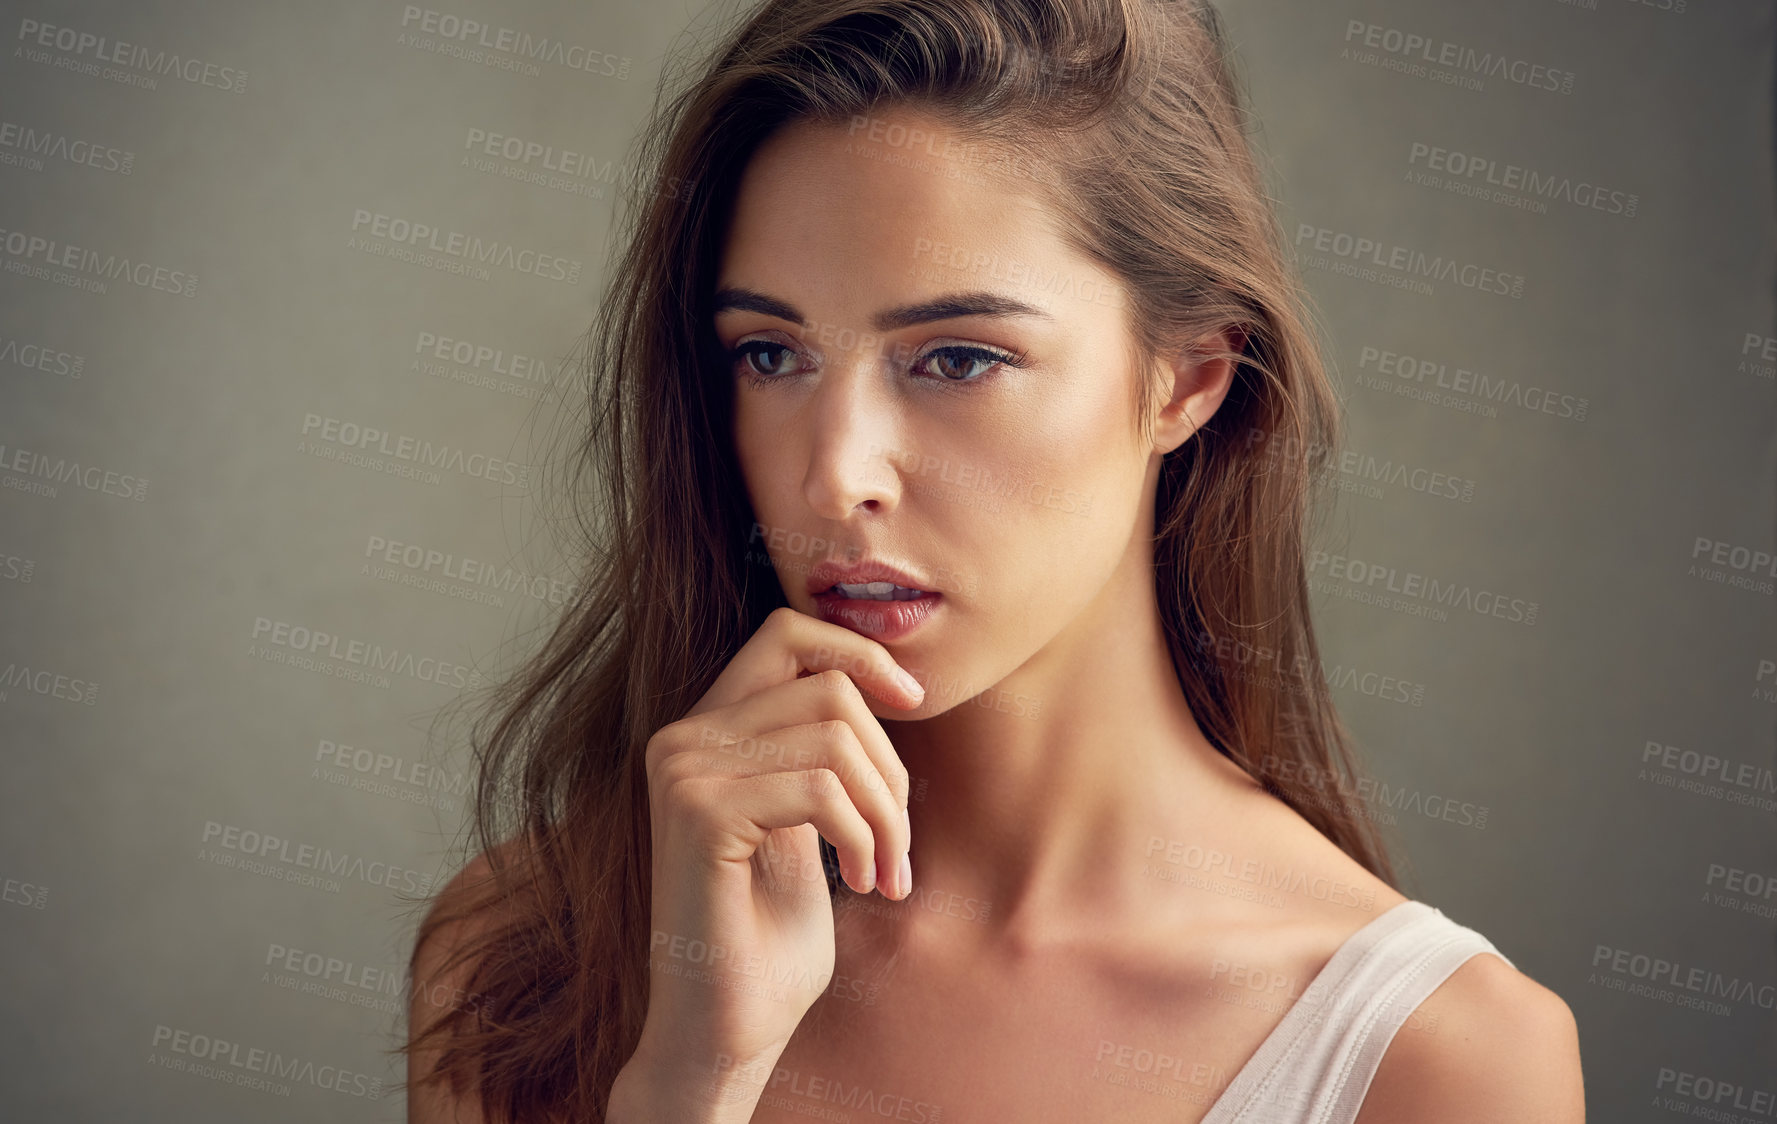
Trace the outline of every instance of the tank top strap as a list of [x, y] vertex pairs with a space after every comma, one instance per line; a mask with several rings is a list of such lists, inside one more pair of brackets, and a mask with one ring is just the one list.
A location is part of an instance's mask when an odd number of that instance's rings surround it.
[[1419, 1005], [1462, 964], [1475, 954], [1487, 951], [1506, 959], [1481, 933], [1457, 923], [1431, 905], [1410, 899], [1384, 911], [1343, 943], [1203, 1118], [1202, 1124], [1352, 1124], [1391, 1039]]

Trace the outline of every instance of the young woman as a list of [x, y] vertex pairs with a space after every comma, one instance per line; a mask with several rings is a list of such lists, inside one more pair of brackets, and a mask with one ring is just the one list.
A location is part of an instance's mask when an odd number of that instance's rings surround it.
[[642, 202], [593, 337], [589, 461], [601, 478], [582, 594], [482, 736], [476, 858], [435, 901], [415, 940], [409, 1058], [410, 1121], [779, 1121], [879, 1117], [915, 1121], [1582, 1121], [1584, 1108], [1572, 1014], [1474, 931], [1400, 892], [1353, 783], [1353, 760], [1321, 675], [1302, 563], [1312, 482], [1336, 433], [1336, 406], [1247, 141], [1241, 100], [1213, 9], [1183, 0], [767, 0], [646, 133], [658, 178]]

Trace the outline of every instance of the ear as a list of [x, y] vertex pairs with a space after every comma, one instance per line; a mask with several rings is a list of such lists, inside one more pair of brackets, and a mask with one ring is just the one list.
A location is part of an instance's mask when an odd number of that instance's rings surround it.
[[1163, 403], [1154, 422], [1155, 452], [1164, 455], [1179, 447], [1210, 419], [1222, 403], [1231, 387], [1237, 361], [1217, 352], [1241, 353], [1246, 335], [1236, 326], [1207, 334], [1165, 361], [1171, 389], [1168, 400]]

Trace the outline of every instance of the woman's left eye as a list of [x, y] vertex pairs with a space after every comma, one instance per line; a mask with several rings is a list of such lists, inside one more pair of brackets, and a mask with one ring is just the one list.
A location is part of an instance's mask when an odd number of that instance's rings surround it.
[[1021, 366], [1022, 357], [973, 346], [951, 345], [934, 349], [914, 364], [916, 370], [936, 360], [933, 375], [943, 381], [964, 383], [977, 381], [996, 365]]

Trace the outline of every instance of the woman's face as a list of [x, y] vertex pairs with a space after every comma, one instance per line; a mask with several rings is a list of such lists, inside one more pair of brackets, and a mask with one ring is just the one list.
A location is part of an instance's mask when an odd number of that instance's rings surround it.
[[[744, 173], [718, 279], [715, 327], [735, 380], [734, 440], [755, 518], [748, 564], [772, 564], [791, 607], [876, 637], [927, 687], [926, 700], [916, 712], [871, 703], [882, 718], [930, 717], [993, 687], [1049, 648], [1060, 671], [1072, 653], [1115, 637], [1115, 623], [1144, 604], [1126, 599], [1151, 590], [1152, 468], [1191, 428], [1162, 418], [1162, 446], [1141, 446], [1137, 428], [1137, 378], [1124, 289], [1113, 275], [1065, 245], [1024, 167], [990, 167], [933, 118], [902, 110], [836, 127], [800, 122], [778, 132], [757, 152]], [[907, 574], [898, 584], [928, 592], [913, 601], [878, 601], [823, 593], [838, 575], [816, 565], [883, 561]], [[1009, 682], [1029, 687], [1049, 679], [1039, 672]]]

